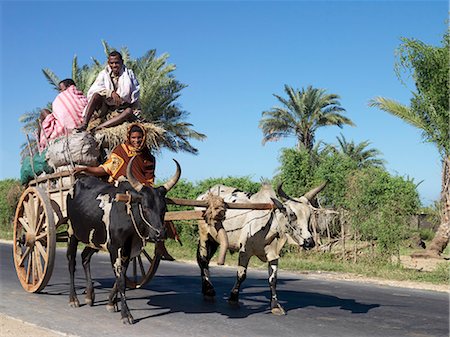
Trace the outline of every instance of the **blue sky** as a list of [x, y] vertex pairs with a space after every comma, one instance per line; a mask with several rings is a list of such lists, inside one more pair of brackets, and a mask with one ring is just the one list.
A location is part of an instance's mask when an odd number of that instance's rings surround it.
[[209, 136], [204, 142], [192, 142], [199, 150], [198, 156], [163, 151], [158, 157], [156, 173], [159, 178], [170, 177], [174, 170], [173, 157], [181, 163], [184, 178], [194, 182], [208, 177], [249, 176], [257, 182], [261, 178], [272, 178], [279, 166], [280, 149], [295, 146], [295, 139], [286, 139], [261, 145], [262, 133], [258, 126], [262, 112], [278, 104], [273, 94], [283, 95], [284, 84], [299, 88], [311, 85], [339, 95], [347, 116], [354, 121], [357, 127], [328, 127], [318, 131], [315, 138], [333, 144], [341, 132], [348, 141], [361, 142], [367, 140], [383, 153], [387, 169], [393, 174], [411, 178], [417, 183], [423, 181], [418, 187], [423, 203], [428, 204], [439, 197], [441, 170], [440, 156], [434, 145], [422, 143], [421, 132], [396, 118], [368, 106], [368, 101], [376, 96], [390, 97], [408, 105], [412, 88], [403, 86], [394, 74], [395, 52], [401, 37], [415, 38], [439, 46], [446, 27], [448, 1], [148, 1], [1, 1], [1, 97], [1, 152], [0, 179], [20, 177], [19, 147], [26, 139], [18, 119], [24, 113], [46, 105], [56, 94], [44, 78], [41, 68], [50, 68], [61, 78], [70, 77], [72, 57], [76, 54], [80, 64], [91, 64], [91, 57], [105, 60], [101, 41], [105, 40], [115, 48], [128, 47], [132, 57], [141, 57], [147, 50], [156, 49], [158, 55], [168, 52], [170, 63], [176, 64], [175, 78], [188, 85], [178, 101], [182, 108], [190, 113], [188, 120], [196, 130]]

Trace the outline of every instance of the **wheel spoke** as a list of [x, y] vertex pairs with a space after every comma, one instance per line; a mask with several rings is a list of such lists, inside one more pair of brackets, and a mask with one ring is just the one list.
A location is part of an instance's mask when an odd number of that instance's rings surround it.
[[39, 240], [41, 240], [47, 237], [48, 232], [46, 230], [45, 232], [41, 232], [40, 234], [36, 236], [36, 241]]
[[145, 249], [143, 249], [142, 252], [147, 258], [150, 263], [151, 264], [153, 260], [153, 259]]
[[21, 257], [20, 261], [19, 266], [23, 266], [23, 264], [25, 260], [29, 255], [31, 251], [30, 247], [27, 247], [25, 251]]
[[137, 258], [137, 260], [138, 260], [141, 273], [142, 276], [145, 276], [146, 273], [144, 267], [140, 254]]
[[26, 218], [20, 217], [18, 219], [22, 226], [25, 230], [26, 232], [30, 232], [31, 233], [32, 231], [25, 219]]
[[40, 280], [42, 277], [44, 271], [43, 268], [42, 264], [42, 260], [39, 253], [38, 249], [34, 249], [35, 261], [35, 262], [37, 269], [36, 268], [37, 276], [37, 280]]
[[133, 271], [133, 278], [134, 282], [137, 282], [137, 264], [136, 259], [138, 258], [134, 258], [132, 259]]
[[43, 207], [40, 207], [40, 212], [36, 213], [39, 214], [39, 219], [36, 228], [36, 234], [39, 234], [41, 230], [43, 225], [45, 222], [45, 214], [43, 210]]
[[35, 195], [33, 194], [34, 195], [30, 196], [28, 203], [29, 203], [30, 219], [31, 219], [30, 224], [33, 228], [35, 231], [36, 227], [36, 221], [35, 204]]
[[30, 279], [31, 269], [31, 258], [29, 258], [27, 262], [26, 278], [26, 282], [29, 283]]
[[40, 253], [44, 259], [45, 260], [46, 260], [47, 254], [47, 253], [41, 242], [37, 241], [36, 242], [36, 246]]
[[34, 285], [36, 284], [38, 280], [37, 269], [37, 264], [36, 266], [37, 261], [36, 261], [34, 252], [34, 250], [32, 254], [30, 254], [30, 258], [32, 259], [32, 284]]

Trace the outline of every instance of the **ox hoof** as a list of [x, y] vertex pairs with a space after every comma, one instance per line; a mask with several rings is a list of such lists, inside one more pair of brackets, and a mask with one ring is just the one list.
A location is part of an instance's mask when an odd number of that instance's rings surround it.
[[92, 297], [94, 298], [87, 298], [86, 296], [85, 300], [85, 304], [91, 306], [95, 305], [94, 304], [94, 299], [96, 298]]
[[239, 302], [238, 300], [230, 299], [232, 298], [228, 299], [228, 304], [233, 307], [239, 307]]
[[203, 297], [204, 301], [209, 302], [215, 302], [215, 296], [213, 295], [204, 295]]
[[286, 313], [284, 309], [279, 305], [277, 305], [277, 306], [271, 309], [272, 314], [277, 316], [281, 316], [286, 315]]
[[118, 311], [118, 307], [117, 304], [112, 304], [114, 305], [108, 304], [106, 306], [107, 311], [111, 313], [117, 312]]
[[73, 300], [75, 301], [70, 301], [69, 303], [69, 307], [76, 308], [80, 307], [80, 304], [78, 300]]
[[128, 315], [127, 317], [122, 317], [122, 323], [125, 325], [130, 325], [134, 324], [134, 317], [133, 319], [132, 315]]

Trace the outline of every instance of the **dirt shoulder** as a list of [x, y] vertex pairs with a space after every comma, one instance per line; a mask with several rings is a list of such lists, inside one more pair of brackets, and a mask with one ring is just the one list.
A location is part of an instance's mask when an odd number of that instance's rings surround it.
[[342, 273], [320, 272], [313, 272], [306, 275], [309, 278], [320, 279], [322, 280], [327, 279], [340, 280], [352, 282], [357, 282], [366, 283], [389, 286], [394, 287], [399, 287], [412, 289], [429, 290], [434, 291], [445, 292], [450, 293], [450, 285], [441, 285], [423, 282], [404, 281], [390, 280], [378, 279], [374, 278], [370, 278], [363, 276], [351, 274]]
[[63, 336], [68, 337], [77, 337], [76, 335], [72, 335], [40, 327], [36, 325], [19, 320], [3, 314], [0, 314], [0, 336], [5, 337], [29, 337], [33, 336], [46, 337], [59, 337]]

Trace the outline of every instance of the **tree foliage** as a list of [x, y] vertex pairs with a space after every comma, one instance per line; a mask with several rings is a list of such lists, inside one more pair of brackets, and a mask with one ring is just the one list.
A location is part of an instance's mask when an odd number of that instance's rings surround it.
[[393, 177], [380, 168], [371, 167], [354, 171], [352, 175], [348, 177], [348, 186], [346, 191], [347, 207], [349, 211], [351, 223], [352, 227], [360, 234], [363, 240], [376, 241], [376, 246], [379, 252], [384, 258], [389, 259], [392, 254], [398, 253], [402, 240], [406, 238], [408, 233], [408, 225], [411, 215], [418, 211], [420, 204], [416, 186], [412, 180], [406, 180], [400, 177]]
[[339, 138], [337, 137], [338, 142], [338, 146], [330, 146], [332, 150], [336, 152], [340, 152], [345, 155], [346, 155], [356, 162], [359, 168], [362, 168], [372, 166], [382, 167], [385, 161], [377, 157], [383, 154], [377, 149], [371, 148], [367, 148], [371, 143], [367, 140], [360, 143], [356, 143], [353, 141], [347, 141], [347, 140], [342, 133]]
[[23, 189], [19, 181], [12, 179], [0, 180], [0, 226], [2, 231], [12, 234], [13, 222], [16, 206]]
[[337, 126], [341, 128], [345, 125], [354, 125], [352, 121], [343, 115], [345, 109], [341, 106], [338, 95], [334, 94], [327, 94], [325, 90], [309, 86], [300, 90], [285, 85], [284, 89], [287, 96], [287, 99], [275, 94], [273, 95], [282, 103], [282, 107], [273, 107], [269, 110], [262, 113], [263, 118], [259, 121], [259, 126], [262, 130], [263, 134], [263, 145], [268, 141], [276, 141], [284, 137], [293, 136], [297, 138], [297, 144], [298, 148], [303, 147], [309, 151], [313, 149], [315, 138], [315, 134], [318, 128], [326, 126]]
[[[155, 49], [149, 50], [141, 57], [136, 59], [132, 58], [128, 49], [124, 47], [119, 50], [127, 67], [133, 70], [140, 84], [141, 89], [140, 96], [141, 115], [147, 121], [160, 125], [166, 130], [164, 143], [160, 144], [175, 152], [182, 151], [194, 154], [198, 154], [198, 149], [191, 144], [191, 140], [204, 140], [207, 136], [193, 129], [193, 125], [187, 121], [189, 113], [181, 108], [177, 101], [181, 95], [181, 91], [188, 86], [175, 79], [174, 73], [176, 65], [168, 63], [169, 54], [165, 53], [157, 57]], [[106, 61], [100, 62], [92, 57], [92, 64], [80, 66], [76, 54], [72, 61], [72, 76], [78, 88], [86, 94], [98, 74], [106, 65]], [[37, 127], [37, 120], [40, 108], [21, 116], [19, 120], [24, 124], [23, 131], [27, 134], [33, 134]], [[51, 69], [45, 68], [43, 72], [46, 79], [54, 89], [58, 91], [58, 85], [61, 80]], [[114, 49], [107, 42], [102, 41], [106, 59], [108, 54]], [[51, 103], [46, 107], [51, 109]]]
[[422, 137], [424, 141], [434, 144], [441, 155], [442, 161], [442, 171], [441, 194], [442, 216], [441, 224], [429, 249], [434, 254], [441, 254], [450, 240], [450, 121], [449, 98], [449, 73], [450, 69], [449, 56], [449, 46], [450, 38], [448, 29], [443, 37], [442, 46], [434, 46], [428, 45], [421, 41], [414, 39], [403, 38], [402, 43], [397, 50], [398, 58], [396, 65], [396, 73], [400, 80], [405, 84], [404, 75], [410, 76], [414, 82], [416, 91], [413, 91], [409, 107], [393, 100], [382, 97], [377, 97], [370, 101], [369, 104], [400, 118], [407, 123], [416, 127], [422, 131]]
[[397, 75], [402, 82], [406, 83], [405, 76], [410, 76], [414, 82], [417, 90], [412, 92], [412, 96], [409, 107], [393, 100], [381, 97], [377, 97], [368, 103], [372, 106], [377, 107], [389, 113], [422, 130], [423, 139], [436, 145], [443, 158], [450, 156], [450, 128], [449, 91], [449, 33], [447, 32], [443, 37], [442, 47], [428, 45], [421, 41], [414, 39], [402, 38], [402, 43], [397, 50], [398, 59], [395, 70]]

